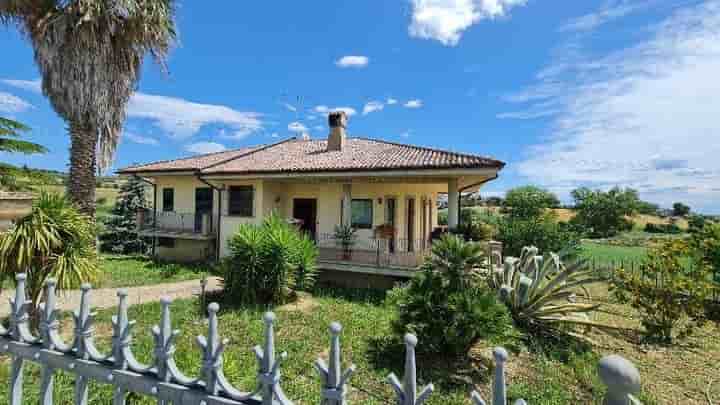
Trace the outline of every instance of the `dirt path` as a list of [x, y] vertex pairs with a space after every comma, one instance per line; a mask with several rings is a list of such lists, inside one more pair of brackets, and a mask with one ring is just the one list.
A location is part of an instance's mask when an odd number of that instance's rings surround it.
[[[190, 298], [200, 293], [200, 280], [191, 280], [179, 282], [127, 288], [129, 305], [133, 305], [157, 301], [164, 296], [174, 299]], [[106, 288], [91, 291], [90, 296], [91, 308], [96, 309], [110, 308], [117, 305], [117, 292], [119, 288]], [[80, 290], [74, 290], [58, 294], [58, 308], [63, 311], [79, 309], [80, 297]], [[14, 290], [6, 289], [0, 295], [0, 316], [7, 316], [10, 310], [8, 299], [14, 295]], [[207, 292], [217, 291], [221, 289], [220, 279], [216, 277], [208, 277]]]

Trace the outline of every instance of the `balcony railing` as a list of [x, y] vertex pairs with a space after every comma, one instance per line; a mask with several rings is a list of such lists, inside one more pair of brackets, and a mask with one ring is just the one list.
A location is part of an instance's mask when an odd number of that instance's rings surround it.
[[392, 239], [366, 238], [359, 238], [349, 246], [344, 246], [333, 234], [320, 234], [317, 241], [319, 252], [319, 260], [379, 267], [392, 267], [413, 269], [419, 267], [430, 252], [430, 240], [420, 239], [411, 240], [398, 238]]
[[138, 229], [141, 232], [148, 232], [174, 234], [185, 234], [205, 236], [213, 236], [213, 223], [211, 214], [207, 213], [181, 213], [169, 211], [166, 212], [162, 211], [154, 212], [151, 210], [146, 209], [138, 211], [137, 219]]

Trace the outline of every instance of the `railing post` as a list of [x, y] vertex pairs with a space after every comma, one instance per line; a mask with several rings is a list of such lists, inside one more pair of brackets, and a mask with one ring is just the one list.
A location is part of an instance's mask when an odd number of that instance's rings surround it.
[[[495, 362], [495, 372], [493, 384], [493, 400], [492, 405], [507, 405], [506, 383], [504, 370], [506, 361], [508, 360], [508, 353], [503, 347], [496, 347], [493, 351], [493, 355]], [[475, 405], [487, 405], [480, 395], [477, 391], [472, 391], [471, 399]], [[515, 402], [515, 405], [527, 405], [524, 400], [520, 399]]]
[[217, 396], [221, 388], [220, 382], [222, 371], [222, 355], [228, 340], [220, 341], [218, 329], [218, 317], [219, 305], [216, 303], [212, 303], [207, 307], [208, 315], [208, 334], [207, 338], [200, 336], [196, 339], [203, 352], [203, 360], [201, 372], [201, 376], [205, 383], [205, 389], [208, 394]]
[[352, 365], [342, 374], [341, 358], [340, 335], [342, 328], [339, 323], [333, 322], [330, 326], [331, 341], [329, 359], [329, 367], [323, 360], [318, 358], [315, 364], [322, 381], [321, 405], [342, 405], [346, 404], [345, 396], [346, 392], [346, 383], [355, 371], [355, 365]]
[[[16, 283], [15, 298], [10, 300], [12, 312], [10, 318], [10, 334], [13, 340], [20, 342], [34, 343], [35, 339], [30, 333], [28, 322], [29, 318], [28, 311], [28, 307], [33, 304], [26, 300], [25, 288], [26, 280], [26, 274], [21, 273], [16, 275]], [[24, 361], [22, 357], [13, 354], [11, 362], [10, 401], [10, 405], [23, 405], [23, 383]]]
[[[76, 356], [81, 359], [86, 360], [90, 359], [90, 351], [91, 347], [88, 343], [92, 336], [91, 315], [90, 310], [89, 295], [91, 288], [90, 284], [85, 283], [81, 287], [81, 300], [79, 310], [73, 314], [75, 325], [75, 344]], [[75, 384], [75, 399], [74, 403], [77, 405], [86, 405], [88, 402], [88, 386], [89, 382], [87, 377], [77, 374]]]
[[392, 373], [387, 377], [396, 392], [398, 405], [420, 405], [425, 402], [434, 389], [433, 383], [423, 388], [419, 395], [417, 392], [417, 374], [415, 352], [415, 347], [417, 346], [418, 340], [416, 336], [411, 334], [406, 334], [404, 339], [406, 348], [405, 365], [404, 377], [402, 383], [396, 375]]
[[288, 400], [279, 384], [280, 378], [280, 372], [279, 368], [281, 363], [286, 357], [286, 353], [282, 352], [277, 360], [275, 356], [274, 329], [274, 324], [276, 317], [273, 312], [268, 312], [264, 314], [265, 332], [264, 346], [255, 346], [254, 351], [259, 364], [258, 383], [258, 390], [260, 393], [263, 405], [273, 405], [275, 398], [281, 405], [290, 405], [293, 403]]
[[641, 387], [641, 379], [640, 374], [636, 367], [629, 361], [618, 355], [610, 355], [601, 359], [598, 368], [599, 376], [608, 389], [603, 404], [606, 405], [635, 405], [641, 403], [632, 395], [639, 392]]
[[201, 231], [202, 235], [208, 236], [211, 232], [211, 219], [210, 214], [204, 213], [201, 216]]
[[[51, 278], [45, 282], [45, 293], [44, 302], [41, 306], [40, 310], [41, 316], [39, 327], [41, 335], [43, 349], [51, 350], [55, 349], [53, 333], [57, 331], [58, 326], [56, 308], [56, 298], [55, 291], [57, 283], [55, 279]], [[45, 405], [53, 405], [54, 375], [55, 369], [46, 364], [43, 364], [41, 373], [40, 398], [40, 404]]]

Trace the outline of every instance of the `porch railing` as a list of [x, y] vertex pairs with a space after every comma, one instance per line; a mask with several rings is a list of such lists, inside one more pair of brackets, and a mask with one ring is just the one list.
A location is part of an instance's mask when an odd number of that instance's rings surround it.
[[[126, 405], [129, 392], [152, 397], [161, 405], [203, 404], [214, 405], [293, 405], [282, 389], [281, 365], [287, 361], [286, 352], [276, 355], [275, 332], [276, 317], [271, 311], [264, 315], [264, 342], [254, 348], [257, 364], [257, 376], [254, 385], [245, 390], [233, 386], [223, 373], [223, 357], [229, 341], [220, 338], [218, 312], [220, 307], [215, 302], [208, 305], [207, 335], [197, 337], [201, 361], [192, 376], [179, 369], [174, 358], [177, 339], [181, 332], [172, 328], [171, 299], [162, 298], [159, 322], [151, 331], [155, 339], [151, 364], [142, 364], [134, 354], [133, 344], [134, 322], [129, 319], [127, 291], [119, 290], [117, 312], [112, 321], [113, 334], [110, 352], [102, 353], [96, 345], [90, 301], [91, 286], [83, 284], [79, 308], [74, 314], [74, 336], [71, 342], [64, 341], [60, 332], [60, 313], [56, 306], [56, 281], [51, 279], [46, 282], [37, 331], [31, 325], [29, 313], [31, 304], [27, 299], [25, 290], [26, 274], [18, 274], [14, 299], [10, 300], [10, 327], [6, 330], [0, 324], [0, 353], [10, 356], [9, 405], [23, 405], [25, 364], [32, 362], [41, 366], [41, 381], [39, 387], [41, 405], [54, 404], [54, 381], [56, 372], [61, 371], [75, 375], [74, 405], [87, 405], [91, 381], [113, 386], [113, 405]], [[346, 405], [350, 403], [346, 396], [356, 366], [343, 369], [340, 335], [342, 328], [337, 322], [330, 325], [330, 348], [327, 362], [319, 358], [314, 365], [320, 380], [321, 405]], [[601, 360], [598, 369], [600, 378], [608, 387], [604, 404], [609, 405], [638, 404], [632, 395], [640, 391], [640, 374], [633, 364], [619, 356], [608, 356]], [[404, 375], [402, 380], [392, 373], [386, 379], [395, 391], [395, 403], [402, 405], [421, 405], [434, 393], [433, 384], [422, 387], [418, 384], [418, 370], [415, 353], [418, 338], [408, 333], [405, 337]], [[503, 348], [496, 348], [493, 353], [495, 362], [491, 405], [508, 405], [505, 370], [508, 354]], [[477, 405], [487, 405], [478, 392], [472, 392], [472, 402]], [[514, 404], [526, 404], [521, 399]]]
[[369, 265], [379, 267], [392, 267], [415, 268], [420, 266], [430, 251], [431, 244], [430, 240], [418, 239], [413, 240], [396, 238], [397, 239], [359, 238], [350, 246], [346, 247], [332, 234], [320, 234], [317, 240], [320, 255], [319, 260], [344, 262], [363, 265]]
[[195, 234], [207, 236], [212, 235], [213, 229], [213, 225], [212, 216], [208, 213], [180, 213], [172, 211], [159, 211], [155, 212], [149, 209], [138, 210], [137, 221], [139, 231], [155, 231], [173, 233]]

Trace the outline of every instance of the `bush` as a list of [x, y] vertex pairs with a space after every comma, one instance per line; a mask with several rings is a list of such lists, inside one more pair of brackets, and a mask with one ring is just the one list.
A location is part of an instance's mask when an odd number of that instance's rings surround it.
[[280, 304], [291, 300], [297, 291], [312, 288], [317, 272], [316, 264], [318, 253], [317, 247], [310, 238], [276, 215], [271, 215], [265, 219], [261, 225], [242, 224], [229, 241], [230, 255], [224, 262], [222, 268], [225, 298], [235, 303], [252, 304]]
[[525, 186], [512, 189], [507, 192], [504, 203], [504, 211], [510, 217], [515, 218], [526, 219], [537, 218], [543, 215], [546, 208], [557, 208], [560, 204], [558, 198], [551, 192], [535, 186]]
[[389, 293], [389, 302], [398, 307], [399, 315], [392, 325], [399, 335], [409, 332], [422, 337], [423, 345], [419, 349], [433, 353], [460, 356], [466, 353], [478, 339], [496, 339], [509, 333], [512, 329], [511, 319], [507, 310], [486, 287], [472, 278], [473, 269], [480, 265], [484, 258], [481, 247], [477, 244], [464, 241], [456, 236], [446, 234], [440, 241], [433, 245], [432, 256], [423, 267], [423, 271], [406, 285], [396, 288]]
[[647, 338], [670, 344], [675, 338], [684, 338], [705, 322], [705, 306], [713, 285], [711, 279], [709, 267], [701, 265], [688, 265], [687, 259], [691, 252], [686, 241], [671, 241], [650, 250], [647, 256], [643, 261], [639, 272], [633, 273], [621, 269], [616, 272], [612, 283], [613, 293], [621, 303], [628, 303], [639, 312]]
[[671, 234], [679, 234], [683, 231], [675, 224], [663, 224], [647, 223], [644, 228], [644, 231], [648, 233]]
[[452, 231], [452, 233], [462, 237], [467, 241], [484, 241], [492, 239], [495, 234], [495, 229], [490, 225], [480, 222], [475, 222], [473, 223], [460, 223], [457, 228]]
[[18, 221], [13, 229], [0, 238], [0, 275], [3, 279], [12, 278], [16, 273], [27, 272], [27, 293], [35, 309], [39, 301], [44, 283], [49, 278], [56, 278], [58, 290], [77, 288], [83, 283], [93, 281], [97, 275], [97, 263], [94, 227], [87, 217], [78, 212], [69, 201], [62, 196], [43, 192], [33, 206], [31, 213]]
[[558, 223], [551, 215], [546, 215], [536, 219], [519, 219], [507, 218], [501, 221], [496, 238], [503, 243], [503, 250], [505, 255], [514, 256], [519, 257], [524, 246], [534, 246], [544, 251], [566, 251], [578, 249], [579, 245], [580, 236], [573, 227], [563, 223]]
[[708, 221], [706, 219], [703, 215], [693, 214], [688, 217], [688, 229], [690, 233], [694, 233], [702, 231]]

